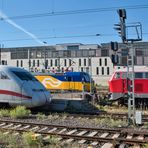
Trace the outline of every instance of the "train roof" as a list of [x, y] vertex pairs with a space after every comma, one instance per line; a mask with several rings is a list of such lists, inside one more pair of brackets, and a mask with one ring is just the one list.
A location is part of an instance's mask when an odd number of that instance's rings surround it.
[[53, 76], [58, 75], [56, 76], [60, 75], [59, 76], [74, 75], [77, 76], [81, 74], [89, 74], [85, 72], [72, 72], [58, 73], [49, 73], [47, 72], [43, 73], [37, 72], [35, 73], [31, 73], [35, 76], [39, 76], [38, 75], [44, 76], [49, 75]]
[[[134, 71], [137, 72], [148, 72], [148, 66], [134, 66]], [[122, 68], [115, 71], [116, 72], [127, 72], [127, 66], [126, 68]], [[132, 71], [132, 68], [130, 66], [129, 71]]]

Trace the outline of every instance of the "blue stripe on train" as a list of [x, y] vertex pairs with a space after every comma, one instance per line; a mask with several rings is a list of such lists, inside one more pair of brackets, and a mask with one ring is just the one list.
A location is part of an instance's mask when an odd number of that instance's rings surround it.
[[89, 75], [87, 73], [83, 72], [67, 72], [63, 74], [56, 74], [50, 75], [53, 77], [61, 81], [69, 81], [78, 82], [82, 82], [82, 79], [83, 77], [85, 82], [90, 82]]

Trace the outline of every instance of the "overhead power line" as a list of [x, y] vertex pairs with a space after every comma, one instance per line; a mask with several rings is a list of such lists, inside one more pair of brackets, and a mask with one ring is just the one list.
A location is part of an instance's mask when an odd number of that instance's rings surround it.
[[[31, 18], [44, 17], [51, 16], [66, 15], [78, 14], [91, 13], [99, 12], [108, 11], [112, 11], [116, 10], [120, 8], [129, 9], [147, 9], [148, 7], [148, 5], [130, 5], [132, 6], [128, 6], [112, 7], [101, 8], [89, 9], [82, 9], [78, 10], [62, 11], [56, 11], [41, 13], [32, 14], [26, 15], [14, 16], [10, 16], [9, 19], [24, 19]], [[5, 18], [1, 17], [0, 19], [3, 20], [5, 20]]]
[[[87, 35], [80, 35], [66, 36], [56, 36], [50, 37], [52, 36], [48, 37], [41, 37], [37, 38], [41, 40], [42, 39], [48, 39], [61, 38], [73, 38], [86, 37], [93, 37], [102, 36], [99, 34], [89, 34]], [[12, 39], [0, 40], [0, 42], [4, 42], [15, 41], [21, 41], [30, 40], [34, 40], [31, 38], [25, 38], [21, 39]]]
[[[115, 36], [119, 36], [116, 34], [89, 34], [85, 35], [74, 35], [70, 36], [72, 35], [67, 36], [69, 35], [65, 36], [56, 36], [42, 37], [37, 38], [41, 40], [48, 39], [58, 39], [62, 38], [60, 39], [65, 38], [72, 38], [87, 37], [96, 37], [100, 36], [100, 37]], [[20, 39], [10, 39], [0, 40], [0, 42], [8, 42], [23, 41], [28, 41], [26, 40], [30, 41], [34, 39], [30, 38], [20, 38], [22, 39], [18, 38]], [[148, 33], [143, 33], [144, 35], [148, 35]]]

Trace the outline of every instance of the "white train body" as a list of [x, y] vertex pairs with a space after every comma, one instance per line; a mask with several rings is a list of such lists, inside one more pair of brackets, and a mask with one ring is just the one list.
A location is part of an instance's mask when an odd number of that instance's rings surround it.
[[51, 96], [49, 91], [45, 89], [45, 87], [33, 76], [27, 71], [23, 69], [15, 67], [5, 66], [0, 65], [0, 103], [7, 103], [11, 106], [23, 105], [27, 107], [28, 108], [43, 106], [50, 103], [51, 99]]

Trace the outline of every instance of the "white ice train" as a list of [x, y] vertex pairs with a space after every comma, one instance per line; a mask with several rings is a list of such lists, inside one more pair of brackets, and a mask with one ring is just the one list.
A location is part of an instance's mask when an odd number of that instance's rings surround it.
[[46, 90], [44, 86], [33, 76], [27, 71], [21, 68], [14, 67], [8, 66], [4, 66], [0, 65], [0, 104], [2, 105], [7, 104], [11, 106], [15, 106], [20, 105], [26, 106], [27, 108], [31, 108], [41, 106], [43, 106], [50, 103], [51, 99], [51, 96], [49, 90]]

